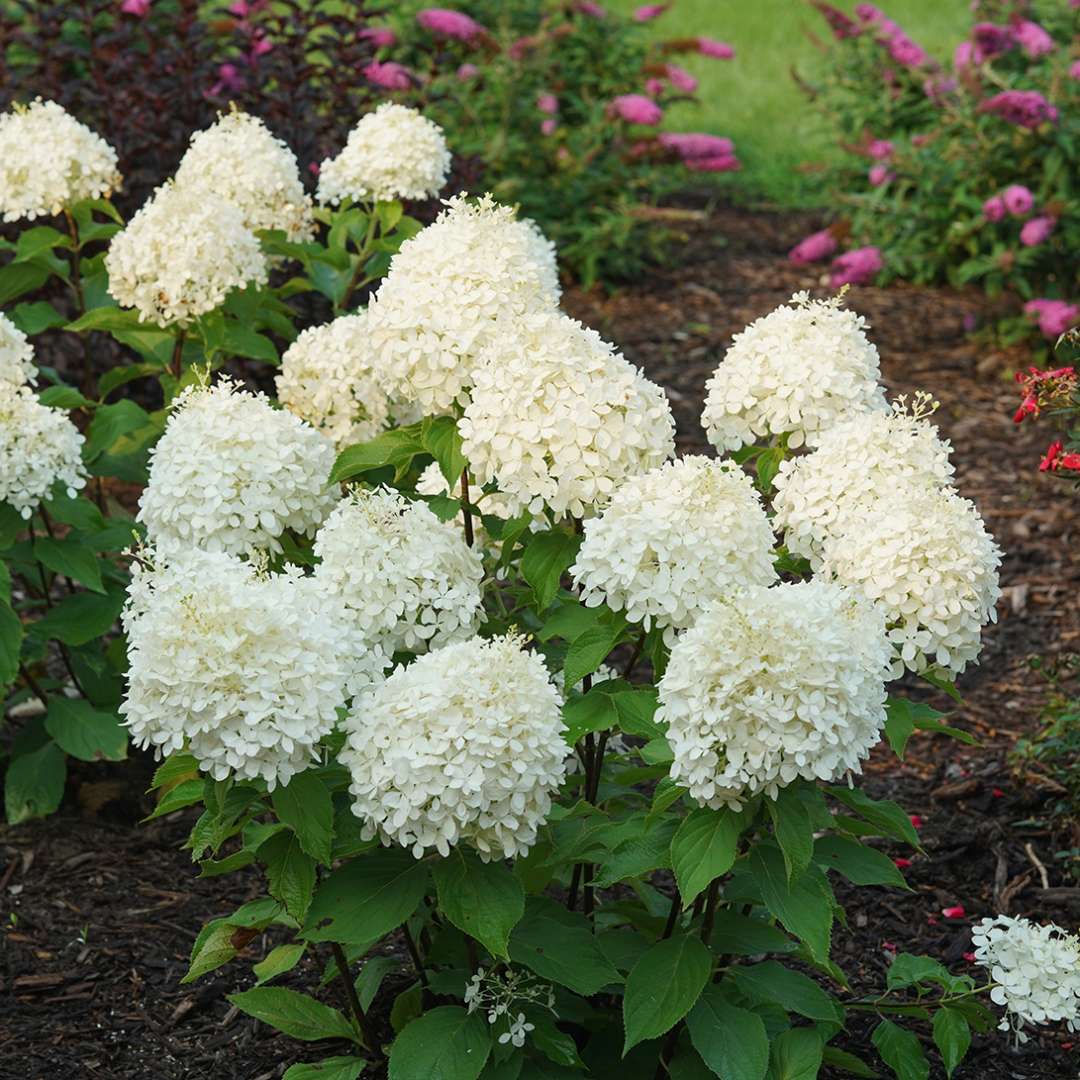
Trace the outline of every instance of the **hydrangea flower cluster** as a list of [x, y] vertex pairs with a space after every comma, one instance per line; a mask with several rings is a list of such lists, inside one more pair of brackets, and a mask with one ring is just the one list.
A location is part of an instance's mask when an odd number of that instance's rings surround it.
[[838, 420], [856, 412], [885, 411], [886, 403], [879, 381], [880, 372], [877, 348], [866, 338], [866, 319], [840, 307], [839, 299], [813, 300], [804, 292], [795, 294], [790, 302], [756, 321], [734, 337], [733, 344], [706, 385], [707, 394], [702, 419], [709, 441], [720, 450], [733, 450], [764, 437], [787, 435], [788, 446], [814, 445]]
[[600, 517], [585, 522], [583, 543], [571, 571], [587, 607], [605, 602], [615, 610], [624, 610], [629, 621], [664, 627], [667, 644], [675, 643], [675, 631], [692, 625], [698, 616], [727, 592], [742, 585], [770, 585], [777, 579], [773, 564], [773, 530], [749, 475], [732, 463], [690, 455], [623, 482]]
[[347, 718], [347, 741], [339, 757], [350, 773], [354, 813], [364, 822], [363, 835], [406, 847], [418, 858], [432, 848], [444, 856], [459, 842], [470, 843], [484, 861], [525, 854], [535, 841], [538, 827], [548, 818], [552, 797], [565, 777], [565, 747], [559, 695], [539, 654], [525, 650], [521, 638], [506, 636], [487, 640], [473, 637], [421, 656], [357, 698]]
[[459, 195], [449, 200], [436, 222], [405, 242], [394, 258], [389, 272], [367, 310], [372, 344], [395, 396], [417, 404], [425, 414], [443, 413], [467, 399], [479, 353], [502, 326], [514, 333], [519, 319], [532, 311], [553, 309], [558, 300], [558, 282], [552, 248], [533, 223], [519, 221], [511, 208], [497, 204], [487, 195], [473, 202]]
[[121, 183], [115, 151], [98, 135], [73, 117], [56, 101], [43, 101], [39, 98], [26, 107], [17, 106], [0, 117], [0, 211], [5, 222], [55, 215], [82, 200], [108, 197]]
[[442, 128], [416, 111], [394, 102], [383, 102], [378, 108], [362, 117], [349, 134], [345, 146], [337, 157], [323, 161], [320, 167], [317, 197], [320, 204], [336, 205], [347, 198], [362, 202], [401, 199], [425, 199], [435, 196], [445, 185], [451, 160]]
[[261, 119], [241, 111], [233, 111], [222, 116], [210, 128], [194, 134], [176, 172], [175, 181], [178, 186], [216, 194], [239, 210], [248, 230], [282, 230], [292, 242], [310, 240], [314, 234], [311, 199], [304, 190], [295, 156], [283, 141], [273, 136]]
[[331, 442], [288, 411], [274, 409], [264, 395], [249, 393], [227, 379], [211, 387], [189, 387], [177, 399], [164, 433], [151, 451], [148, 483], [142, 494], [138, 518], [146, 527], [149, 542], [166, 558], [193, 546], [235, 554], [281, 550], [280, 537], [287, 530], [311, 536], [335, 504], [338, 492], [327, 483], [336, 456]]
[[991, 991], [991, 999], [1007, 1010], [999, 1030], [1014, 1030], [1019, 1043], [1029, 1039], [1022, 1027], [1026, 1024], [1035, 1025], [1063, 1021], [1069, 1031], [1080, 1031], [1080, 939], [1053, 924], [1042, 926], [1023, 918], [1000, 915], [994, 918], [984, 918], [972, 929], [975, 963], [987, 969], [996, 985]]
[[329, 594], [339, 597], [366, 639], [381, 644], [389, 654], [403, 649], [415, 652], [472, 636], [481, 615], [483, 566], [479, 554], [467, 546], [458, 531], [445, 526], [423, 502], [410, 502], [393, 490], [356, 488], [335, 507], [316, 537], [314, 552], [322, 560], [315, 574]]
[[279, 401], [289, 410], [312, 425], [339, 448], [374, 438], [391, 423], [391, 404], [378, 363], [378, 356], [371, 350], [366, 311], [342, 316], [324, 325], [304, 330], [283, 354], [281, 369], [275, 380]]
[[37, 373], [34, 361], [34, 350], [27, 337], [10, 319], [0, 313], [0, 381], [18, 386], [29, 384], [36, 385]]
[[109, 292], [121, 306], [137, 309], [141, 321], [148, 321], [163, 327], [176, 324], [183, 326], [220, 306], [231, 291], [251, 283], [264, 284], [267, 279], [267, 261], [253, 232], [246, 226], [243, 212], [211, 191], [168, 183], [160, 188], [112, 240], [104, 261], [109, 275]]
[[832, 780], [860, 768], [860, 762], [878, 741], [885, 717], [885, 684], [891, 652], [884, 632], [884, 614], [854, 591], [824, 580], [771, 587], [752, 586], [712, 606], [677, 640], [658, 688], [660, 705], [655, 719], [668, 724], [668, 738], [674, 754], [671, 776], [702, 806], [739, 808], [744, 800], [762, 791], [773, 797], [796, 778]]
[[484, 1012], [490, 1026], [505, 1025], [506, 1029], [498, 1037], [499, 1044], [523, 1047], [530, 1031], [535, 1030], [535, 1025], [527, 1022], [525, 1013], [520, 1011], [521, 1006], [542, 1007], [555, 1016], [555, 995], [552, 985], [540, 981], [527, 970], [508, 967], [503, 971], [488, 971], [480, 966], [465, 986], [463, 1000], [469, 1013]]
[[64, 412], [41, 404], [30, 387], [0, 378], [0, 502], [11, 504], [25, 520], [30, 518], [34, 509], [47, 497], [55, 484], [60, 484], [72, 498], [85, 483], [86, 473], [81, 456], [84, 438]]
[[313, 579], [290, 567], [280, 574], [263, 573], [257, 566], [224, 553], [194, 550], [156, 570], [135, 569], [122, 622], [129, 639], [128, 695], [120, 708], [137, 746], [154, 746], [164, 754], [186, 748], [213, 778], [264, 779], [271, 789], [311, 765], [319, 740], [333, 729], [346, 698], [346, 686], [366, 667], [366, 683], [380, 676], [386, 658], [344, 631], [344, 615]]
[[620, 482], [664, 463], [674, 452], [674, 424], [665, 393], [591, 330], [555, 311], [529, 315], [497, 335], [481, 355], [470, 400], [458, 425], [465, 454], [480, 485], [495, 482], [511, 514], [549, 509], [558, 517], [569, 514], [578, 518], [609, 500]]

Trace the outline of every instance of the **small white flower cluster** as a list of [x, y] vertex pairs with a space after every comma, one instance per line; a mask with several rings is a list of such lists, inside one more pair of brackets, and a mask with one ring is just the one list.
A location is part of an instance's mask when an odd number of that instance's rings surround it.
[[323, 161], [320, 166], [317, 196], [319, 203], [337, 205], [347, 197], [359, 202], [401, 199], [425, 199], [436, 195], [445, 185], [451, 161], [442, 128], [413, 109], [391, 102], [383, 102], [378, 108], [362, 117], [349, 134], [345, 146], [337, 157]]
[[865, 337], [866, 319], [840, 307], [839, 299], [811, 300], [805, 292], [795, 294], [791, 301], [752, 323], [739, 334], [708, 382], [702, 422], [710, 442], [720, 450], [733, 450], [763, 437], [787, 435], [788, 446], [814, 445], [839, 420], [859, 412], [886, 410], [886, 402], [880, 385], [878, 349]]
[[275, 137], [259, 118], [238, 110], [221, 116], [210, 128], [194, 134], [175, 174], [176, 186], [217, 195], [238, 209], [249, 230], [282, 230], [291, 241], [308, 241], [315, 234], [311, 200], [304, 190], [295, 156], [283, 141]]
[[1070, 1032], [1080, 1031], [1080, 938], [1053, 924], [1042, 926], [1023, 918], [1000, 915], [994, 918], [984, 918], [972, 930], [975, 962], [988, 970], [996, 985], [991, 991], [991, 999], [1008, 1011], [998, 1028], [1005, 1031], [1013, 1029], [1019, 1042], [1027, 1042], [1028, 1036], [1021, 1030], [1024, 1024], [1036, 1025], [1063, 1021]]
[[503, 972], [487, 971], [480, 966], [467, 983], [463, 995], [463, 1000], [469, 1013], [482, 1011], [486, 1014], [489, 1025], [495, 1026], [504, 1021], [508, 1029], [498, 1036], [498, 1044], [523, 1047], [529, 1032], [535, 1030], [535, 1025], [527, 1021], [526, 1014], [518, 1009], [522, 1005], [542, 1008], [554, 1014], [555, 1009], [554, 989], [548, 984], [540, 982], [529, 972], [508, 968]]
[[318, 741], [334, 728], [349, 685], [356, 689], [382, 674], [386, 658], [377, 650], [368, 650], [347, 628], [344, 612], [315, 582], [292, 567], [273, 575], [226, 553], [192, 550], [158, 570], [135, 569], [122, 622], [129, 639], [128, 694], [120, 708], [137, 746], [153, 746], [167, 754], [186, 747], [213, 778], [264, 779], [271, 788], [310, 766], [316, 755]]
[[324, 325], [304, 330], [283, 354], [281, 369], [275, 380], [280, 403], [328, 438], [339, 448], [372, 439], [392, 423], [391, 402], [385, 388], [378, 355], [371, 349], [366, 312], [340, 317]]
[[348, 735], [339, 760], [350, 771], [354, 813], [364, 822], [363, 835], [411, 849], [417, 859], [431, 848], [446, 856], [454, 844], [468, 841], [485, 861], [527, 853], [550, 810], [552, 797], [565, 777], [565, 747], [559, 695], [539, 654], [525, 650], [519, 637], [507, 636], [486, 640], [475, 637], [422, 655], [355, 700], [346, 722]]
[[34, 360], [34, 350], [27, 337], [10, 319], [0, 313], [0, 381], [18, 386], [27, 385], [37, 385], [37, 372]]
[[458, 425], [465, 454], [480, 485], [495, 481], [511, 515], [550, 508], [557, 517], [567, 514], [579, 517], [610, 499], [619, 483], [659, 465], [674, 453], [674, 424], [665, 393], [591, 330], [555, 310], [526, 316], [501, 330], [482, 354], [470, 400]]
[[600, 517], [585, 522], [583, 543], [571, 571], [586, 606], [594, 607], [605, 601], [615, 610], [624, 610], [629, 621], [663, 627], [668, 645], [675, 642], [675, 631], [691, 626], [698, 616], [727, 592], [742, 585], [768, 585], [777, 579], [773, 561], [773, 530], [749, 475], [731, 463], [690, 455], [623, 482]]
[[483, 565], [479, 554], [466, 545], [459, 531], [446, 527], [423, 502], [410, 502], [392, 490], [355, 488], [331, 513], [315, 538], [314, 553], [322, 560], [315, 573], [327, 592], [342, 599], [365, 638], [384, 647], [389, 654], [403, 649], [415, 652], [471, 637], [482, 614]]
[[532, 223], [517, 220], [512, 208], [496, 204], [488, 195], [472, 202], [461, 196], [450, 199], [436, 221], [405, 242], [393, 259], [390, 270], [368, 308], [371, 348], [377, 352], [393, 396], [417, 404], [425, 415], [444, 413], [466, 402], [481, 352], [499, 334], [513, 337], [519, 330], [520, 320], [531, 312], [553, 310], [558, 300], [558, 283], [549, 246]]
[[183, 326], [220, 306], [233, 289], [267, 282], [268, 264], [256, 237], [245, 224], [244, 213], [212, 191], [169, 183], [159, 187], [152, 197], [112, 239], [104, 261], [109, 275], [109, 292], [121, 306], [137, 309], [140, 319], [163, 327], [175, 324]]
[[674, 758], [670, 774], [701, 806], [739, 808], [744, 800], [762, 791], [773, 797], [796, 778], [833, 780], [850, 771], [860, 772], [860, 762], [878, 741], [885, 717], [885, 683], [891, 649], [885, 637], [883, 614], [855, 592], [824, 580], [770, 587], [752, 586], [715, 604], [678, 638], [658, 688], [660, 705], [655, 720], [666, 723]]
[[939, 437], [935, 428], [925, 417], [924, 395], [917, 395], [914, 413], [907, 412], [904, 401], [897, 401], [891, 413], [861, 413], [842, 420], [822, 434], [814, 453], [784, 460], [775, 478], [774, 525], [784, 532], [789, 551], [810, 558], [812, 565], [819, 565], [822, 545], [831, 534], [843, 528], [846, 516], [851, 512], [895, 497], [898, 489], [940, 490], [950, 484], [954, 471], [949, 459], [951, 445]]
[[163, 435], [151, 451], [148, 483], [141, 496], [138, 519], [146, 526], [148, 540], [163, 557], [171, 557], [193, 546], [236, 554], [281, 550], [279, 538], [286, 529], [311, 536], [338, 500], [337, 489], [327, 484], [336, 455], [332, 443], [288, 411], [274, 409], [264, 395], [249, 393], [227, 379], [211, 387], [189, 387], [177, 399]]
[[26, 107], [17, 106], [0, 117], [0, 211], [5, 222], [54, 215], [83, 200], [109, 196], [121, 183], [115, 151], [98, 135], [73, 117], [56, 101], [43, 101], [39, 98]]

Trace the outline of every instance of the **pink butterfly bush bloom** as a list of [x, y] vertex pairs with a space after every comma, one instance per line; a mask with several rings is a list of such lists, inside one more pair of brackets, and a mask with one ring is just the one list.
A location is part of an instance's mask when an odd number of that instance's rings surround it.
[[1072, 79], [1080, 81], [1080, 60], [1076, 60], [1071, 65], [1069, 69], [1069, 74]]
[[672, 64], [666, 64], [666, 75], [672, 86], [686, 94], [692, 94], [697, 90], [699, 83], [695, 77], [684, 69]]
[[1039, 92], [1031, 90], [1007, 90], [999, 93], [983, 101], [979, 107], [980, 112], [993, 113], [1007, 122], [1033, 130], [1046, 122], [1056, 122], [1059, 114], [1057, 108], [1049, 103]]
[[864, 22], [875, 23], [879, 23], [887, 21], [883, 12], [873, 4], [867, 3], [858, 3], [855, 7], [855, 12], [858, 18]]
[[835, 289], [847, 284], [859, 285], [869, 283], [883, 267], [882, 255], [877, 247], [869, 246], [847, 252], [834, 259], [831, 265], [830, 286]]
[[641, 6], [634, 11], [633, 16], [634, 20], [638, 22], [645, 22], [653, 20], [663, 14], [667, 9], [669, 5], [665, 3], [663, 4], [654, 4]]
[[1029, 20], [1020, 20], [1013, 26], [1013, 32], [1016, 40], [1025, 54], [1030, 58], [1038, 58], [1055, 50], [1055, 43], [1050, 34], [1038, 24]]
[[645, 90], [646, 94], [653, 98], [661, 96], [666, 91], [666, 85], [663, 79], [651, 77], [645, 82]]
[[140, 18], [144, 18], [149, 15], [152, 0], [123, 0], [120, 6], [120, 11], [125, 14], [129, 14]]
[[217, 82], [210, 89], [208, 94], [212, 97], [219, 97], [227, 92], [231, 93], [241, 91], [244, 86], [244, 80], [236, 65], [227, 62], [220, 65], [217, 72], [218, 76]]
[[1045, 242], [1053, 232], [1056, 226], [1056, 219], [1050, 216], [1039, 216], [1028, 220], [1020, 231], [1020, 242], [1027, 247], [1035, 247]]
[[579, 12], [588, 16], [598, 19], [602, 19], [606, 18], [606, 11], [600, 4], [592, 2], [592, 0], [582, 0], [575, 6]]
[[420, 26], [437, 36], [470, 43], [486, 34], [486, 28], [469, 16], [461, 12], [442, 8], [422, 9], [415, 17]]
[[870, 184], [875, 187], [879, 187], [884, 185], [891, 181], [895, 176], [884, 163], [880, 163], [873, 164], [868, 173], [868, 179]]
[[934, 76], [924, 80], [923, 89], [926, 97], [935, 104], [940, 104], [947, 95], [953, 93], [957, 88], [958, 84], [956, 79], [942, 76]]
[[711, 58], [725, 60], [732, 60], [735, 55], [735, 49], [729, 44], [707, 37], [697, 37], [697, 50], [699, 54]]
[[995, 195], [984, 202], [982, 209], [984, 217], [987, 221], [994, 222], [1000, 222], [1006, 215], [1006, 206], [1003, 197], [999, 195]]
[[953, 63], [956, 71], [962, 71], [970, 66], [976, 65], [981, 62], [981, 58], [975, 45], [969, 41], [963, 41], [956, 45], [953, 56]]
[[558, 99], [552, 93], [541, 93], [537, 99], [537, 108], [542, 112], [549, 115], [554, 115], [558, 112], [559, 106]]
[[397, 41], [396, 34], [390, 28], [384, 27], [372, 27], [361, 30], [358, 36], [362, 39], [371, 42], [375, 48], [392, 47]]
[[640, 94], [623, 94], [613, 99], [610, 106], [613, 113], [621, 119], [629, 123], [652, 126], [659, 124], [663, 117], [663, 111], [652, 99]]
[[806, 237], [789, 252], [788, 257], [789, 261], [801, 265], [819, 261], [832, 255], [837, 247], [837, 241], [830, 231], [826, 229], [812, 234]]
[[734, 143], [729, 138], [700, 133], [674, 133], [667, 132], [659, 134], [658, 143], [665, 148], [674, 151], [689, 170], [703, 172], [720, 172], [735, 171], [742, 168], [734, 152]]
[[468, 81], [479, 75], [479, 69], [476, 65], [469, 63], [464, 63], [457, 68], [456, 76], [460, 82]]
[[554, 133], [557, 127], [557, 120], [553, 117], [548, 117], [541, 122], [540, 129], [543, 135], [548, 136]]
[[868, 156], [877, 161], [886, 161], [894, 154], [894, 144], [888, 140], [874, 139], [869, 145], [867, 149]]
[[1043, 298], [1029, 301], [1024, 306], [1025, 313], [1036, 318], [1041, 333], [1048, 338], [1055, 339], [1075, 325], [1080, 317], [1080, 306], [1063, 301]]
[[741, 170], [741, 163], [734, 154], [720, 154], [713, 156], [685, 159], [683, 163], [687, 169], [693, 171], [715, 173]]
[[820, 0], [814, 0], [814, 5], [827, 22], [836, 40], [843, 40], [854, 37], [859, 36], [861, 30], [857, 23], [842, 11], [833, 5]]
[[887, 43], [889, 54], [897, 63], [909, 68], [914, 68], [924, 66], [928, 59], [928, 55], [924, 49], [912, 40], [905, 33], [900, 32], [891, 37]]
[[1002, 193], [1001, 197], [1005, 208], [1010, 215], [1020, 217], [1025, 216], [1031, 212], [1034, 206], [1034, 197], [1030, 190], [1023, 185], [1015, 184], [1007, 187]]
[[1016, 41], [1010, 27], [987, 22], [981, 22], [975, 24], [972, 30], [972, 39], [975, 50], [975, 62], [980, 63], [984, 60], [1000, 55], [1012, 49]]
[[374, 60], [362, 69], [362, 73], [370, 82], [384, 89], [395, 90], [409, 89], [411, 83], [411, 78], [407, 69], [402, 65], [393, 61], [380, 62]]

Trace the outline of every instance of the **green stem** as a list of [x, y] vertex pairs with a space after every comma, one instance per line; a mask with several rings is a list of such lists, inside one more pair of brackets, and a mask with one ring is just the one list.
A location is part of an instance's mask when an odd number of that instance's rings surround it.
[[[85, 293], [81, 276], [81, 242], [77, 223], [70, 210], [65, 209], [64, 213], [73, 245], [71, 258], [72, 276], [71, 286], [76, 299], [77, 317], [81, 317], [86, 312]], [[79, 338], [81, 344], [83, 359], [82, 393], [90, 399], [94, 396], [94, 373], [91, 355], [85, 335], [80, 333]]]
[[340, 944], [332, 941], [331, 948], [340, 980], [343, 986], [347, 1003], [358, 1025], [368, 1049], [378, 1057], [381, 1057], [381, 1052], [368, 1018], [363, 1009], [350, 974], [346, 955]]
[[19, 662], [19, 671], [22, 678], [25, 683], [46, 709], [48, 709], [49, 703], [48, 698], [36, 680], [23, 663]]
[[417, 947], [414, 939], [406, 923], [402, 923], [401, 927], [411, 959], [419, 979], [422, 985], [425, 989], [430, 989], [429, 979], [421, 956]]
[[709, 885], [701, 934], [702, 941], [708, 946], [713, 928], [719, 895], [720, 877], [712, 879]]
[[183, 348], [186, 336], [186, 330], [180, 329], [177, 334], [177, 336], [174, 346], [171, 365], [171, 371], [178, 384], [182, 378], [183, 370], [183, 364], [182, 360]]
[[463, 517], [465, 543], [471, 548], [475, 542], [472, 509], [469, 491], [469, 472], [466, 465], [462, 471], [460, 485], [461, 494], [460, 499]]

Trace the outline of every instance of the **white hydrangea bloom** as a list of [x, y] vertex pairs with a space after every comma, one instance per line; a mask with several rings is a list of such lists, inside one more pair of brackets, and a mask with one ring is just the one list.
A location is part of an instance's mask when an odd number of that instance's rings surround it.
[[538, 241], [536, 228], [516, 219], [513, 209], [495, 203], [488, 195], [472, 202], [461, 196], [450, 199], [437, 220], [403, 244], [368, 309], [372, 348], [380, 353], [380, 365], [395, 396], [418, 404], [426, 415], [445, 413], [456, 403], [465, 404], [480, 352], [500, 332], [512, 334], [521, 318], [531, 312], [554, 310], [558, 300], [558, 279], [552, 265], [550, 250]]
[[392, 406], [378, 364], [378, 356], [371, 349], [367, 326], [367, 313], [342, 316], [324, 325], [304, 330], [283, 354], [281, 369], [275, 380], [279, 400], [286, 408], [309, 423], [332, 441], [339, 448], [373, 439], [392, 423]]
[[518, 220], [514, 224], [523, 235], [526, 249], [531, 260], [541, 275], [543, 292], [556, 304], [560, 300], [562, 291], [559, 276], [556, 245], [543, 232], [534, 220], [526, 218]]
[[730, 462], [691, 455], [627, 480], [618, 488], [600, 517], [584, 522], [584, 539], [572, 572], [586, 606], [597, 606], [605, 601], [614, 609], [624, 610], [629, 621], [664, 627], [667, 644], [674, 644], [676, 630], [691, 626], [700, 613], [731, 589], [744, 585], [771, 585], [777, 578], [773, 560], [774, 537], [766, 513], [749, 475]]
[[934, 426], [926, 419], [896, 408], [890, 413], [874, 412], [850, 416], [823, 433], [813, 453], [783, 461], [774, 480], [775, 527], [784, 532], [788, 550], [819, 563], [821, 543], [851, 510], [872, 505], [876, 500], [892, 496], [899, 484], [940, 491], [952, 481], [954, 469], [949, 460], [951, 444], [940, 439]]
[[334, 728], [350, 685], [355, 693], [381, 677], [386, 657], [348, 632], [343, 609], [326, 596], [314, 579], [291, 567], [281, 574], [270, 574], [229, 554], [191, 549], [177, 561], [153, 570], [135, 568], [123, 617], [130, 663], [127, 697], [120, 707], [135, 744], [168, 754], [186, 747], [213, 778], [264, 779], [271, 789], [314, 763], [318, 741]]
[[220, 306], [232, 290], [252, 283], [266, 284], [268, 263], [254, 234], [246, 227], [242, 211], [212, 192], [168, 183], [160, 188], [112, 240], [104, 261], [109, 275], [109, 292], [121, 306], [137, 309], [140, 319], [163, 327], [175, 324], [185, 325]]
[[822, 547], [821, 573], [859, 591], [879, 606], [886, 618], [889, 638], [897, 649], [892, 671], [897, 678], [905, 668], [920, 672], [934, 663], [958, 675], [980, 654], [982, 625], [996, 620], [995, 604], [1000, 594], [998, 575], [1001, 553], [973, 504], [955, 493], [902, 485], [888, 497], [883, 496], [869, 505], [843, 514]]
[[5, 222], [54, 215], [82, 200], [107, 197], [122, 183], [115, 151], [98, 135], [73, 117], [56, 101], [43, 101], [39, 98], [26, 107], [17, 105], [0, 117], [0, 211]]
[[860, 763], [879, 739], [885, 716], [885, 679], [891, 654], [881, 612], [856, 593], [829, 582], [818, 580], [772, 587], [752, 586], [717, 603], [680, 636], [672, 650], [668, 666], [659, 684], [658, 722], [666, 722], [674, 759], [670, 774], [701, 806], [738, 808], [744, 800], [762, 791], [772, 797], [797, 778], [834, 780], [849, 771], [861, 772]]
[[316, 536], [314, 552], [322, 561], [315, 573], [329, 593], [342, 598], [365, 637], [382, 645], [389, 654], [401, 650], [420, 651], [473, 635], [481, 617], [483, 567], [479, 553], [467, 546], [461, 534], [440, 521], [424, 502], [409, 502], [394, 490], [354, 488], [334, 509]]
[[0, 381], [19, 386], [37, 383], [37, 371], [33, 360], [34, 350], [26, 335], [8, 318], [0, 312]]
[[430, 848], [445, 856], [458, 842], [470, 843], [485, 861], [527, 853], [550, 810], [552, 797], [565, 777], [565, 746], [559, 696], [540, 655], [526, 651], [520, 638], [508, 636], [486, 640], [476, 637], [435, 650], [398, 669], [380, 686], [374, 687], [355, 701], [347, 720], [347, 742], [338, 758], [350, 771], [354, 813], [364, 821], [364, 835], [409, 848], [418, 859]]
[[241, 111], [233, 111], [220, 117], [210, 128], [194, 134], [175, 174], [175, 185], [215, 194], [236, 207], [242, 214], [246, 227], [251, 230], [282, 230], [293, 242], [312, 239], [315, 230], [311, 200], [304, 190], [295, 156], [285, 143], [272, 134], [261, 119]]
[[720, 450], [732, 450], [770, 436], [788, 435], [788, 446], [814, 445], [839, 419], [853, 413], [886, 410], [884, 393], [878, 382], [880, 374], [877, 348], [865, 337], [866, 319], [839, 306], [839, 300], [810, 300], [805, 291], [735, 335], [732, 345], [708, 382], [702, 421], [709, 441]]
[[578, 517], [608, 500], [621, 482], [659, 465], [674, 453], [674, 424], [666, 395], [592, 330], [554, 311], [529, 315], [498, 334], [482, 355], [471, 397], [459, 426], [464, 452], [480, 485], [495, 481], [512, 516], [527, 510], [540, 514], [546, 505], [558, 516], [569, 514]]
[[211, 387], [189, 387], [177, 399], [163, 435], [151, 451], [148, 483], [141, 496], [138, 520], [146, 526], [148, 539], [166, 557], [194, 546], [236, 554], [281, 550], [279, 539], [286, 530], [311, 536], [338, 500], [338, 488], [327, 483], [336, 456], [332, 443], [288, 411], [274, 409], [264, 395], [249, 393], [227, 379]]
[[81, 456], [84, 438], [64, 411], [43, 405], [29, 387], [0, 380], [0, 502], [9, 503], [27, 520], [42, 500], [48, 497], [54, 485], [59, 483], [72, 498], [85, 483], [86, 473]]
[[442, 128], [415, 110], [393, 102], [385, 102], [363, 116], [350, 132], [345, 146], [337, 157], [325, 160], [320, 164], [317, 197], [320, 204], [337, 204], [347, 198], [363, 202], [402, 199], [424, 199], [435, 196], [446, 184], [451, 158]]
[[994, 918], [985, 918], [972, 928], [975, 963], [987, 969], [996, 985], [991, 991], [991, 1000], [1008, 1010], [999, 1027], [1005, 1031], [1012, 1028], [1021, 1043], [1029, 1038], [1021, 1029], [1024, 1024], [1038, 1025], [1063, 1021], [1070, 1032], [1080, 1031], [1080, 938], [1053, 924], [1042, 926], [1023, 918], [1000, 915]]

